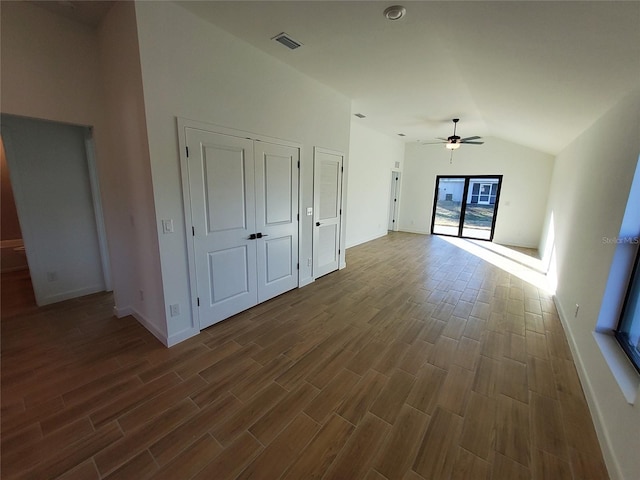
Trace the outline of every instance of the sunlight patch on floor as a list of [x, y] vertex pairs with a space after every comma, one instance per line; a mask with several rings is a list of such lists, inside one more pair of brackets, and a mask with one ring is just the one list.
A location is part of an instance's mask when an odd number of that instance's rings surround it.
[[441, 238], [449, 243], [462, 249], [533, 285], [541, 289], [550, 294], [556, 293], [549, 283], [547, 276], [544, 272], [543, 266], [541, 260], [534, 258], [512, 249], [490, 242], [442, 236]]

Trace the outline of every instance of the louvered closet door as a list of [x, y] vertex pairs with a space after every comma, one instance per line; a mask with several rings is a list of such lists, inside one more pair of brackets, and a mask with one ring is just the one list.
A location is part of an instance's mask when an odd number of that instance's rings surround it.
[[250, 140], [188, 128], [186, 128], [186, 138], [189, 151], [188, 164], [191, 205], [194, 233], [194, 248], [196, 276], [199, 306], [200, 329], [204, 328], [257, 304], [256, 241], [249, 238], [255, 232], [254, 143]]
[[316, 278], [339, 269], [341, 210], [342, 178], [343, 154], [317, 148], [314, 153], [314, 277]]

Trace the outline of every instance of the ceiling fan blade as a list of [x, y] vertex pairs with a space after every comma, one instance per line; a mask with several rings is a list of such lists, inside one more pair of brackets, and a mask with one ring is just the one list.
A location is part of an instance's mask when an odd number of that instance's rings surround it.
[[438, 139], [446, 142], [450, 139], [447, 138], [439, 137], [437, 137]]
[[470, 137], [463, 138], [462, 137], [461, 142], [467, 142], [469, 140], [477, 140], [483, 138], [479, 136], [472, 136]]
[[444, 142], [423, 142], [420, 144], [425, 145], [430, 145], [439, 144], [443, 144], [447, 143], [446, 141]]
[[460, 143], [471, 145], [471, 144], [476, 145], [480, 145], [484, 144], [484, 142], [466, 141], [461, 141]]

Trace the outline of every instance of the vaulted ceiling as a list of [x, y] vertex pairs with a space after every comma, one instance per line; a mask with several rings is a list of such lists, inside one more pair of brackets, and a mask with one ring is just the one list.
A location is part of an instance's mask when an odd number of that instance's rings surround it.
[[[396, 21], [386, 20], [382, 13], [393, 1], [263, 1], [181, 1], [175, 2], [200, 17], [352, 99], [353, 112], [367, 116], [358, 122], [392, 136], [403, 134], [405, 142], [429, 142], [452, 134], [451, 118], [461, 118], [457, 133], [463, 137], [473, 135], [494, 136], [555, 155], [626, 94], [640, 87], [640, 1], [405, 1], [406, 17]], [[104, 1], [36, 2], [40, 6], [95, 27], [112, 2]], [[304, 46], [291, 51], [271, 38], [284, 31]]]
[[[640, 2], [553, 1], [467, 2], [406, 1], [406, 17], [396, 21], [385, 20], [382, 11], [393, 2], [365, 1], [180, 1], [179, 5], [352, 99], [353, 111], [367, 116], [359, 122], [390, 135], [404, 134], [406, 142], [429, 141], [452, 134], [451, 118], [460, 117], [458, 135], [494, 136], [553, 154], [560, 151], [622, 97], [640, 85]], [[284, 31], [304, 46], [291, 51], [270, 38]]]

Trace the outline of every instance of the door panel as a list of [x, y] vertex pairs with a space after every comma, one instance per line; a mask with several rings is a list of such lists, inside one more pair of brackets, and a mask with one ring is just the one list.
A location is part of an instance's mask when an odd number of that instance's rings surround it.
[[246, 229], [247, 225], [246, 213], [247, 209], [246, 200], [246, 173], [247, 168], [245, 156], [241, 147], [233, 149], [229, 148], [224, 148], [218, 145], [202, 145], [204, 185], [205, 189], [205, 204], [207, 223], [207, 231], [211, 233], [229, 230]]
[[276, 281], [281, 280], [294, 274], [294, 269], [292, 264], [291, 253], [293, 246], [293, 240], [291, 236], [287, 236], [272, 240], [268, 240], [264, 242], [266, 252], [265, 256], [266, 260], [266, 284], [269, 285]]
[[337, 225], [333, 224], [323, 225], [318, 228], [318, 263], [321, 265], [337, 264], [338, 260], [338, 252], [335, 246], [338, 239], [338, 230]]
[[189, 147], [188, 168], [194, 237], [194, 247], [197, 289], [200, 303], [200, 328], [204, 328], [257, 304], [257, 287], [255, 267], [256, 259], [256, 240], [249, 240], [255, 226], [254, 152], [253, 141], [194, 129], [186, 128], [186, 140]]
[[343, 154], [316, 149], [314, 157], [314, 209], [315, 213], [314, 224], [314, 277], [316, 278], [339, 269], [341, 205]]
[[291, 225], [293, 212], [291, 206], [294, 201], [292, 189], [292, 179], [294, 174], [292, 162], [292, 151], [289, 156], [283, 155], [265, 154], [263, 159], [264, 171], [264, 199], [265, 225], [272, 225], [285, 223]]
[[298, 172], [299, 150], [293, 147], [260, 142], [256, 142], [256, 189], [256, 231], [263, 235], [257, 239], [257, 259], [258, 301], [261, 302], [285, 292], [298, 286]]
[[247, 245], [214, 252], [209, 252], [209, 271], [210, 279], [209, 283], [210, 289], [210, 296], [214, 305], [232, 298], [249, 292], [249, 255]]

